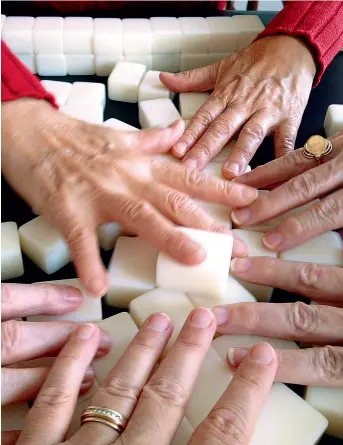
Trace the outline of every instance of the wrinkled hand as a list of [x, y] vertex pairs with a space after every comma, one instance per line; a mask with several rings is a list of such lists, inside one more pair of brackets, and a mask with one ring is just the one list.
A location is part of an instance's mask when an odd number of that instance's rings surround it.
[[[1, 373], [2, 388], [1, 397], [1, 405], [5, 405], [19, 401], [28, 401], [34, 399], [47, 376], [53, 359], [67, 341], [71, 333], [75, 331], [80, 325], [72, 322], [30, 322], [13, 320], [15, 318], [36, 315], [58, 315], [67, 313], [77, 309], [82, 302], [83, 297], [80, 291], [74, 287], [39, 284], [40, 285], [2, 284], [1, 289], [1, 300], [2, 304], [1, 313], [1, 330], [2, 334], [1, 351], [2, 366]], [[107, 354], [111, 344], [107, 332], [101, 331], [100, 340], [96, 353], [99, 357]], [[88, 367], [85, 371], [80, 389], [81, 393], [88, 391], [93, 385], [94, 378], [92, 369]], [[44, 357], [44, 366], [39, 359]], [[45, 358], [51, 356], [51, 360]]]
[[[157, 248], [185, 264], [197, 264], [204, 260], [205, 253], [200, 246], [176, 229], [173, 223], [213, 231], [228, 231], [192, 202], [189, 196], [230, 206], [247, 206], [258, 196], [256, 190], [246, 186], [238, 185], [197, 172], [176, 163], [168, 162], [150, 154], [167, 152], [182, 134], [184, 127], [183, 122], [177, 122], [166, 129], [155, 129], [138, 132], [118, 132], [111, 129], [82, 122], [65, 115], [51, 107], [47, 102], [30, 99], [25, 99], [2, 104], [2, 148], [2, 165], [5, 176], [17, 192], [40, 214], [44, 216], [61, 231], [70, 247], [72, 258], [80, 279], [89, 291], [98, 294], [106, 293], [108, 285], [106, 272], [100, 257], [95, 227], [107, 222], [116, 221], [128, 231], [144, 238]], [[236, 242], [236, 255], [239, 247]]]
[[[216, 315], [219, 334], [247, 334], [298, 341], [323, 346], [306, 349], [277, 350], [278, 366], [276, 378], [280, 382], [319, 386], [343, 387], [343, 268], [318, 265], [310, 263], [293, 262], [264, 257], [252, 257], [247, 259], [236, 259], [232, 261], [231, 272], [236, 277], [253, 283], [271, 286], [300, 294], [318, 303], [317, 305], [308, 305], [300, 302], [284, 304], [264, 303], [233, 304], [225, 307], [217, 307], [213, 309]], [[240, 363], [246, 351], [240, 349], [235, 352], [235, 362]]]
[[178, 74], [161, 74], [161, 79], [168, 89], [178, 92], [201, 91], [214, 90], [209, 99], [199, 110], [190, 122], [185, 132], [173, 149], [173, 154], [190, 166], [202, 169], [214, 157], [219, 153], [224, 146], [236, 133], [240, 132], [235, 148], [223, 165], [223, 175], [229, 179], [244, 173], [248, 164], [267, 134], [274, 134], [276, 157], [281, 156], [293, 150], [298, 129], [308, 100], [316, 70], [314, 59], [305, 45], [300, 39], [284, 35], [262, 38], [244, 49], [210, 66], [193, 70]]
[[[84, 325], [74, 333], [57, 358], [31, 409], [16, 445], [32, 445], [37, 443], [75, 445], [81, 444], [104, 445], [109, 444], [124, 445], [170, 445], [182, 419], [198, 373], [211, 344], [216, 327], [213, 314], [207, 309], [198, 308], [191, 312], [178, 338], [166, 357], [156, 369], [156, 364], [172, 333], [172, 323], [165, 314], [153, 314], [146, 321], [133, 341], [94, 396], [90, 399], [90, 405], [106, 407], [120, 412], [129, 423], [121, 435], [104, 425], [92, 422], [84, 424], [71, 439], [63, 442], [74, 409], [79, 387], [84, 373], [94, 356], [99, 339], [98, 327], [90, 324]], [[245, 359], [228, 388], [208, 416], [196, 430], [189, 444], [206, 445], [220, 445], [224, 443], [248, 445], [261, 408], [273, 382], [277, 365], [275, 351], [267, 344], [255, 345]]]
[[246, 208], [232, 211], [232, 219], [243, 228], [271, 218], [320, 197], [320, 201], [301, 212], [283, 219], [279, 226], [268, 232], [264, 237], [263, 242], [266, 247], [274, 251], [281, 252], [301, 244], [310, 239], [331, 230], [340, 229], [343, 225], [343, 133], [339, 133], [332, 138], [333, 149], [331, 153], [323, 158], [323, 164], [319, 166], [315, 160], [306, 159], [302, 153], [302, 149], [294, 151], [286, 156], [256, 168], [251, 172], [235, 180], [235, 181], [261, 188], [280, 182], [287, 181], [274, 189], [266, 195], [260, 196], [253, 204]]

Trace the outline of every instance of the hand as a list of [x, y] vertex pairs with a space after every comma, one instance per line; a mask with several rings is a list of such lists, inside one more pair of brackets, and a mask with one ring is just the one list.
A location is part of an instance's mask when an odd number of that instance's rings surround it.
[[[73, 261], [81, 280], [88, 290], [97, 294], [105, 293], [108, 286], [106, 272], [100, 257], [95, 227], [105, 222], [116, 221], [130, 233], [134, 233], [144, 238], [156, 247], [183, 263], [196, 264], [204, 261], [205, 253], [200, 246], [176, 229], [173, 223], [211, 231], [228, 231], [192, 202], [189, 196], [230, 206], [244, 206], [250, 204], [257, 196], [256, 190], [212, 177], [149, 155], [168, 151], [171, 145], [177, 141], [184, 129], [183, 123], [177, 122], [166, 129], [155, 129], [138, 132], [118, 132], [111, 129], [82, 122], [61, 113], [44, 101], [26, 99], [3, 103], [2, 165], [5, 176], [18, 193], [39, 213], [47, 217], [52, 224], [60, 230], [70, 246]], [[235, 251], [243, 250], [246, 255], [246, 246], [241, 242], [240, 247], [236, 242]]]
[[[67, 322], [58, 322], [38, 323], [12, 320], [15, 318], [41, 314], [50, 315], [57, 315], [67, 313], [77, 309], [83, 299], [81, 292], [74, 287], [39, 284], [35, 285], [3, 284], [1, 288], [2, 307], [1, 314], [2, 320], [1, 329], [2, 333], [1, 356], [2, 362], [1, 377], [2, 383], [1, 404], [6, 405], [18, 401], [25, 401], [32, 400], [37, 394], [49, 371], [49, 367], [40, 365], [35, 359], [42, 357], [55, 357], [69, 338], [70, 334], [79, 327], [79, 323]], [[110, 347], [110, 339], [105, 331], [101, 331], [101, 339], [96, 353], [99, 357], [107, 354]], [[82, 394], [92, 387], [94, 379], [92, 369], [88, 368], [85, 372], [83, 382], [80, 389]]]
[[172, 151], [175, 156], [183, 159], [186, 165], [202, 169], [214, 157], [218, 154], [225, 145], [235, 134], [240, 132], [235, 148], [223, 165], [223, 175], [229, 179], [244, 173], [250, 161], [265, 137], [270, 133], [274, 134], [276, 157], [281, 156], [293, 150], [298, 129], [308, 100], [316, 70], [315, 63], [311, 53], [301, 39], [283, 35], [279, 36], [265, 37], [256, 41], [246, 48], [210, 66], [193, 70], [178, 74], [162, 74], [161, 79], [167, 88], [176, 92], [203, 91], [214, 90], [209, 99], [199, 110], [190, 122], [185, 132]]
[[[154, 314], [149, 317], [133, 341], [90, 402], [94, 406], [103, 406], [120, 412], [128, 421], [128, 425], [121, 435], [106, 426], [92, 422], [84, 424], [74, 436], [63, 442], [70, 420], [83, 374], [95, 354], [99, 338], [98, 327], [89, 324], [84, 325], [75, 332], [61, 352], [35, 401], [16, 445], [28, 445], [40, 443], [47, 445], [62, 443], [69, 445], [78, 444], [107, 445], [111, 444], [122, 445], [166, 445], [170, 443], [181, 421], [197, 375], [213, 339], [216, 327], [213, 315], [209, 310], [198, 308], [190, 314], [177, 340], [167, 356], [154, 372], [155, 366], [172, 333], [172, 323], [165, 314]], [[276, 368], [276, 354], [268, 344], [256, 345], [247, 357], [236, 376], [213, 410], [195, 432], [190, 443], [200, 445], [230, 443], [248, 444], [260, 409], [272, 385]], [[227, 428], [221, 426], [224, 420]]]
[[260, 188], [279, 182], [288, 181], [273, 189], [269, 194], [261, 196], [251, 205], [246, 208], [232, 211], [232, 219], [243, 228], [271, 218], [320, 197], [320, 201], [298, 214], [284, 218], [279, 226], [268, 232], [264, 237], [263, 242], [266, 247], [274, 251], [281, 252], [303, 243], [309, 239], [316, 237], [328, 231], [343, 227], [343, 132], [338, 134], [332, 139], [333, 149], [331, 153], [323, 158], [323, 164], [319, 166], [316, 161], [305, 158], [302, 153], [302, 149], [297, 150], [282, 158], [273, 161], [255, 169], [251, 172], [234, 181], [251, 185]]
[[[278, 362], [278, 368], [276, 376], [277, 381], [296, 384], [320, 386], [343, 387], [343, 268], [324, 266], [308, 263], [294, 262], [264, 257], [253, 257], [246, 259], [236, 259], [231, 262], [231, 273], [236, 277], [254, 283], [261, 284], [283, 289], [287, 291], [299, 293], [320, 304], [318, 305], [309, 305], [299, 302], [287, 304], [259, 303], [235, 304], [224, 307], [215, 307], [213, 310], [217, 318], [218, 330], [220, 334], [254, 335], [298, 341], [324, 346], [306, 349], [277, 350]], [[240, 363], [246, 351], [237, 350], [235, 354], [235, 362]]]

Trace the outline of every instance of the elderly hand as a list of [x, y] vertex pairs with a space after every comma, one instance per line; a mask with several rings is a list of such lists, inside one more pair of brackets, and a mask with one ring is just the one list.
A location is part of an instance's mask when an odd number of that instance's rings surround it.
[[[65, 115], [51, 107], [47, 102], [30, 99], [24, 99], [3, 104], [2, 163], [4, 174], [16, 191], [39, 213], [47, 217], [52, 224], [59, 229], [69, 244], [75, 267], [82, 282], [92, 292], [98, 294], [105, 293], [108, 286], [106, 272], [100, 257], [95, 227], [105, 222], [116, 221], [130, 233], [135, 233], [176, 259], [187, 264], [197, 264], [204, 260], [205, 253], [200, 246], [176, 229], [174, 223], [200, 229], [216, 231], [227, 231], [226, 227], [219, 224], [193, 202], [189, 196], [229, 206], [247, 206], [257, 197], [257, 191], [249, 187], [212, 177], [151, 155], [168, 151], [170, 147], [183, 133], [184, 123], [178, 122], [165, 129], [155, 129], [138, 132], [118, 132], [111, 129], [82, 122]], [[246, 254], [246, 247], [242, 242], [235, 245], [235, 254]]]
[[[49, 372], [49, 367], [45, 364], [50, 361], [46, 359], [43, 367], [36, 359], [43, 357], [55, 357], [69, 338], [70, 334], [76, 330], [80, 325], [72, 322], [30, 322], [13, 320], [15, 318], [41, 314], [48, 315], [56, 315], [63, 314], [76, 310], [83, 300], [81, 292], [73, 287], [41, 284], [33, 285], [11, 284], [2, 284], [1, 289], [1, 299], [2, 303], [1, 314], [2, 320], [1, 329], [2, 333], [1, 352], [2, 365], [1, 374], [2, 387], [1, 398], [1, 404], [6, 405], [14, 402], [31, 400], [35, 397]], [[107, 333], [102, 331], [96, 353], [99, 357], [107, 354], [111, 343]], [[92, 368], [84, 369], [83, 381], [80, 389], [82, 393], [88, 391], [94, 383]]]
[[223, 166], [223, 175], [229, 179], [244, 173], [248, 164], [267, 134], [274, 134], [276, 157], [281, 156], [293, 150], [296, 137], [303, 113], [307, 103], [316, 71], [315, 63], [311, 53], [301, 39], [284, 35], [270, 37], [265, 37], [252, 43], [251, 45], [213, 65], [177, 74], [161, 74], [161, 80], [169, 89], [178, 92], [201, 91], [214, 90], [209, 99], [199, 110], [190, 122], [185, 132], [172, 151], [175, 156], [183, 159], [187, 166], [202, 168], [214, 157], [218, 154], [225, 145], [236, 133], [240, 133], [235, 147]]
[[271, 218], [320, 197], [320, 201], [301, 212], [283, 219], [279, 226], [266, 233], [263, 240], [264, 245], [273, 251], [282, 252], [303, 243], [309, 239], [320, 235], [328, 231], [343, 227], [343, 133], [339, 133], [332, 138], [333, 151], [323, 158], [323, 164], [319, 166], [317, 161], [305, 158], [302, 153], [302, 149], [294, 151], [286, 156], [266, 164], [239, 178], [235, 181], [261, 188], [280, 182], [287, 181], [274, 189], [268, 194], [261, 196], [251, 205], [243, 209], [232, 211], [232, 219], [243, 228]]
[[[232, 261], [231, 273], [238, 278], [254, 283], [266, 285], [301, 294], [320, 304], [308, 305], [301, 302], [284, 304], [264, 303], [245, 303], [213, 308], [217, 320], [219, 334], [247, 334], [298, 341], [320, 346], [314, 348], [294, 350], [277, 350], [278, 366], [276, 378], [280, 382], [319, 386], [343, 387], [343, 268], [324, 266], [308, 263], [294, 262], [264, 257], [253, 257], [246, 259], [236, 259]], [[239, 364], [247, 351], [238, 348], [235, 353], [235, 363]]]
[[[102, 424], [91, 422], [83, 425], [74, 436], [63, 442], [75, 405], [79, 387], [85, 371], [93, 359], [99, 340], [99, 328], [90, 324], [83, 325], [72, 336], [57, 358], [29, 413], [25, 427], [15, 445], [32, 445], [38, 443], [48, 445], [63, 443], [67, 445], [89, 444], [96, 445], [169, 445], [182, 419], [199, 370], [213, 339], [216, 327], [214, 316], [209, 310], [198, 308], [190, 314], [177, 340], [166, 357], [156, 369], [156, 364], [173, 331], [170, 319], [165, 314], [154, 314], [149, 317], [133, 341], [90, 402], [94, 406], [103, 406], [120, 412], [129, 422], [121, 436], [114, 430]], [[206, 445], [220, 445], [224, 443], [248, 445], [256, 419], [273, 382], [277, 364], [275, 352], [269, 345], [262, 344], [254, 347], [247, 356], [229, 387], [212, 411], [194, 433], [189, 444]], [[225, 417], [225, 430], [221, 426]], [[244, 418], [244, 429], [241, 425]]]

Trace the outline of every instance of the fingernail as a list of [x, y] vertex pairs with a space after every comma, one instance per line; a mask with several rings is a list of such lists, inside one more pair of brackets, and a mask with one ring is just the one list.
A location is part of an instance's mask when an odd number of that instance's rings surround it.
[[204, 329], [210, 326], [213, 320], [213, 317], [212, 312], [204, 308], [198, 308], [192, 311], [192, 312], [189, 320], [191, 324], [195, 327]]
[[79, 303], [83, 301], [83, 296], [82, 292], [78, 289], [74, 287], [70, 286], [60, 286], [63, 293], [64, 300], [70, 303]]
[[275, 355], [273, 348], [267, 343], [261, 343], [254, 346], [250, 354], [250, 359], [262, 365], [266, 365], [270, 364], [273, 360]]
[[245, 242], [238, 237], [236, 235], [234, 238], [234, 248], [235, 256], [240, 257], [246, 257], [249, 255], [249, 251], [248, 246], [244, 243]]
[[232, 163], [230, 163], [225, 166], [225, 170], [229, 171], [230, 172], [235, 175], [238, 175], [240, 170], [240, 165], [238, 163], [234, 162]]
[[183, 142], [178, 142], [173, 146], [174, 150], [178, 155], [183, 156], [186, 154], [187, 149], [187, 145]]
[[214, 307], [213, 309], [212, 307], [212, 312], [214, 315], [216, 319], [217, 326], [220, 326], [224, 324], [228, 321], [228, 310], [224, 309], [226, 308], [218, 307]]
[[148, 322], [148, 326], [155, 331], [162, 333], [166, 331], [167, 331], [170, 325], [170, 320], [168, 316], [164, 314], [154, 314], [149, 318]]
[[187, 167], [192, 169], [196, 169], [198, 164], [197, 160], [195, 159], [185, 159], [187, 160], [183, 161], [183, 164]]
[[240, 225], [245, 222], [249, 220], [252, 214], [250, 210], [247, 208], [243, 208], [245, 209], [237, 209], [232, 211], [231, 214], [231, 218], [234, 222], [235, 224]]
[[95, 326], [94, 325], [89, 323], [86, 323], [79, 327], [76, 333], [77, 338], [84, 339], [90, 339], [92, 336], [95, 330]]
[[252, 187], [242, 184], [241, 185], [241, 192], [240, 190], [242, 197], [243, 197], [252, 201], [252, 202], [256, 200], [258, 196], [258, 190]]
[[100, 338], [99, 345], [99, 349], [108, 351], [111, 347], [112, 343], [112, 339], [111, 338], [107, 332], [101, 329], [100, 332]]
[[91, 382], [83, 383], [81, 384], [79, 394], [83, 395], [84, 394], [90, 390], [93, 386], [94, 381], [89, 381]]
[[274, 232], [275, 233], [270, 233], [264, 236], [263, 240], [263, 244], [269, 249], [272, 250], [278, 246], [279, 246], [283, 239], [283, 237], [280, 233]]
[[248, 351], [248, 349], [242, 348], [230, 348], [227, 354], [227, 357], [230, 364], [234, 367], [238, 367], [246, 355]]
[[247, 258], [236, 258], [232, 260], [230, 266], [230, 270], [235, 273], [242, 273], [248, 271], [251, 266], [251, 260]]
[[94, 379], [94, 374], [93, 369], [89, 367], [86, 371], [84, 375], [83, 382], [84, 383], [92, 382]]

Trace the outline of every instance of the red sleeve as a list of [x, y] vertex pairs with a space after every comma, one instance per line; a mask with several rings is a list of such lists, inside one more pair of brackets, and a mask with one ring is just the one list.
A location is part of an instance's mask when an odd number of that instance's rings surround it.
[[35, 97], [33, 98], [48, 100], [56, 108], [58, 109], [54, 96], [47, 92], [43, 87], [37, 77], [33, 75], [21, 61], [14, 55], [3, 41], [1, 43], [1, 73], [2, 71], [1, 87], [2, 101], [10, 101], [25, 97]]
[[312, 47], [317, 60], [317, 72], [314, 85], [318, 84], [325, 70], [335, 56], [343, 46], [343, 1], [292, 1], [287, 3], [283, 10], [273, 19], [267, 27], [257, 38], [279, 34], [287, 34], [293, 36], [300, 36], [306, 39], [307, 43]]

